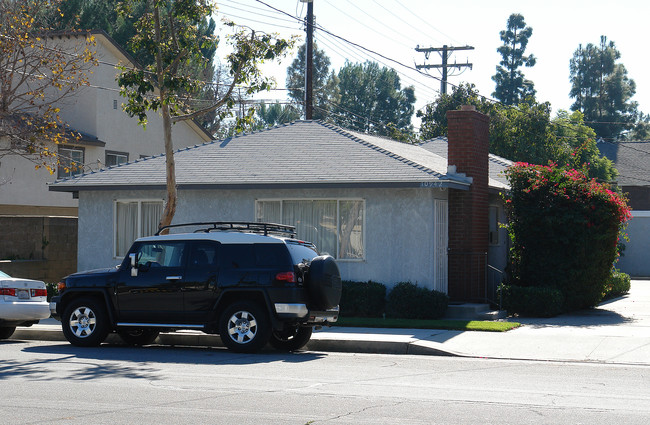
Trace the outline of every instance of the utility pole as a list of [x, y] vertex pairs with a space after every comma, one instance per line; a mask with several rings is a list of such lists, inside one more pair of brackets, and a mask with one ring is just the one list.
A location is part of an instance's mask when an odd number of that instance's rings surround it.
[[474, 47], [470, 46], [462, 46], [458, 47], [443, 45], [444, 46], [435, 48], [431, 47], [427, 48], [420, 48], [419, 45], [415, 49], [416, 51], [425, 53], [425, 58], [428, 59], [431, 52], [440, 52], [442, 60], [442, 64], [430, 65], [416, 65], [416, 69], [426, 69], [437, 68], [442, 69], [441, 90], [440, 89], [441, 94], [446, 94], [447, 90], [446, 90], [448, 75], [448, 68], [455, 68], [459, 70], [462, 68], [468, 67], [472, 70], [472, 64], [468, 62], [463, 64], [448, 64], [449, 52], [464, 50], [474, 50]]
[[300, 0], [307, 3], [306, 30], [307, 35], [306, 46], [306, 52], [305, 85], [305, 120], [311, 120], [313, 115], [313, 86], [312, 82], [313, 78], [313, 12], [313, 0]]

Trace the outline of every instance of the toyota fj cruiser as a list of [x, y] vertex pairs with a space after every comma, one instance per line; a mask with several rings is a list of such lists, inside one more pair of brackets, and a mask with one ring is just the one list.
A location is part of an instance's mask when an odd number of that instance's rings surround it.
[[[338, 318], [341, 284], [339, 269], [331, 255], [318, 255], [314, 244], [295, 239], [295, 227], [268, 223], [228, 222], [178, 224], [164, 227], [156, 235], [137, 239], [120, 265], [114, 268], [81, 272], [66, 276], [59, 285], [60, 294], [53, 298], [50, 308], [53, 316], [62, 322], [62, 329], [67, 341], [78, 346], [95, 346], [101, 344], [110, 332], [117, 332], [127, 344], [144, 345], [152, 343], [159, 333], [183, 329], [195, 329], [211, 334], [218, 334], [226, 347], [237, 352], [257, 352], [268, 343], [279, 350], [295, 350], [304, 346], [310, 339], [313, 327], [335, 322]], [[192, 233], [174, 233], [163, 235], [163, 230], [190, 227], [198, 228]]]

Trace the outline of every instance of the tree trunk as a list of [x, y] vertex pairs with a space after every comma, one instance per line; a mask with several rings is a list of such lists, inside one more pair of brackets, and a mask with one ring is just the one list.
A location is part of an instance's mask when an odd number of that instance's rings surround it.
[[[177, 191], [175, 175], [175, 162], [172, 139], [172, 133], [171, 116], [167, 104], [162, 104], [162, 112], [164, 136], [165, 153], [166, 159], [166, 179], [167, 197], [161, 219], [159, 224], [159, 228], [171, 224], [176, 211], [177, 201]], [[168, 233], [165, 230], [163, 234]]]
[[[162, 37], [159, 6], [154, 5], [153, 10], [155, 35], [158, 47], [156, 53], [156, 71], [162, 106], [161, 107], [161, 112], [163, 120], [164, 140], [166, 160], [166, 179], [167, 197], [161, 219], [159, 225], [159, 229], [164, 226], [171, 224], [176, 211], [177, 201], [177, 192], [175, 174], [175, 163], [172, 139], [172, 119], [169, 107], [166, 102], [168, 94], [164, 86], [164, 70], [163, 66], [162, 53], [160, 48]], [[163, 234], [168, 233], [165, 230]]]

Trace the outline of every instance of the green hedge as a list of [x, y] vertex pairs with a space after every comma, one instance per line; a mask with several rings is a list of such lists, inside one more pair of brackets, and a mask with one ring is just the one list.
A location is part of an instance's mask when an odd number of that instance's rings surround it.
[[[511, 240], [510, 259], [511, 284], [521, 287], [552, 288], [546, 292], [531, 288], [531, 294], [544, 296], [553, 305], [524, 307], [514, 303], [523, 311], [542, 311], [545, 315], [555, 310], [556, 290], [562, 294], [564, 303], [560, 311], [571, 311], [595, 306], [601, 301], [613, 264], [616, 259], [619, 230], [630, 217], [630, 210], [623, 196], [611, 190], [609, 186], [589, 179], [580, 171], [563, 168], [551, 163], [547, 166], [516, 163], [506, 171], [511, 188], [505, 199], [508, 215], [508, 229]], [[538, 301], [520, 291], [512, 294], [517, 300], [530, 299], [531, 303]]]
[[386, 297], [386, 286], [380, 283], [371, 281], [365, 282], [343, 281], [340, 305], [341, 311], [341, 315], [347, 317], [382, 317], [385, 311]]
[[631, 279], [628, 274], [624, 273], [617, 269], [612, 269], [609, 279], [605, 285], [605, 289], [603, 295], [603, 299], [610, 299], [614, 298], [619, 297], [628, 293], [630, 289], [631, 283]]
[[509, 314], [517, 314], [521, 316], [536, 317], [550, 317], [555, 316], [563, 312], [565, 301], [563, 293], [559, 289], [550, 287], [542, 287], [505, 285], [501, 285], [499, 289], [502, 297], [503, 308], [507, 310]]
[[387, 317], [395, 318], [414, 319], [438, 319], [445, 315], [448, 304], [448, 296], [441, 292], [421, 287], [409, 282], [401, 282], [394, 286], [388, 294], [386, 306], [386, 313]]

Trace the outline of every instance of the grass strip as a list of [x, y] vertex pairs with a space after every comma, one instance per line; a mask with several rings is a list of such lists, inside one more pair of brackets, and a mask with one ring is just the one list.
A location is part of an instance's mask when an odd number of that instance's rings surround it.
[[334, 326], [349, 327], [388, 328], [423, 329], [458, 330], [463, 331], [475, 331], [504, 332], [521, 326], [521, 324], [516, 322], [475, 321], [463, 320], [427, 320], [411, 319], [381, 318], [349, 317], [340, 317]]

